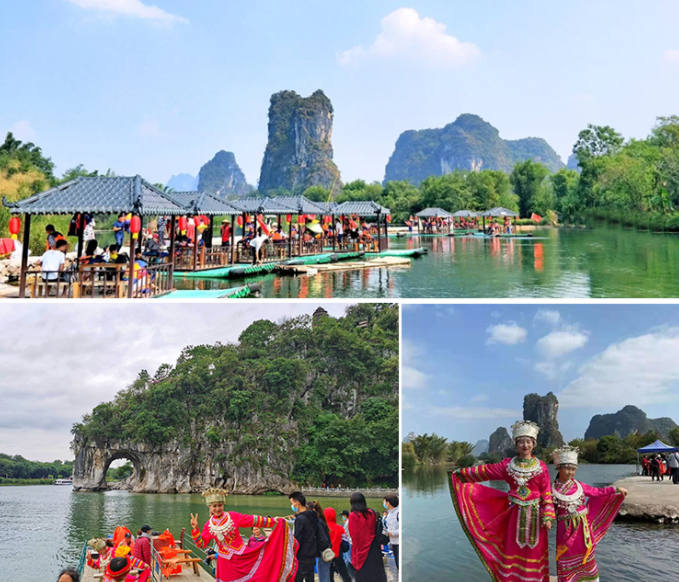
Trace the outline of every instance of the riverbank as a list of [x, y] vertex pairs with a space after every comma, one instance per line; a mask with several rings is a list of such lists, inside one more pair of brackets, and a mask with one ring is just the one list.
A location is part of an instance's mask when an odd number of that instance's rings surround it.
[[639, 521], [672, 524], [679, 524], [679, 485], [674, 485], [669, 478], [662, 481], [651, 481], [651, 477], [634, 476], [617, 481], [613, 485], [617, 487], [622, 487], [628, 490], [628, 494], [621, 508], [618, 519], [630, 521]]
[[0, 486], [12, 486], [35, 485], [54, 485], [55, 481], [54, 479], [0, 479]]

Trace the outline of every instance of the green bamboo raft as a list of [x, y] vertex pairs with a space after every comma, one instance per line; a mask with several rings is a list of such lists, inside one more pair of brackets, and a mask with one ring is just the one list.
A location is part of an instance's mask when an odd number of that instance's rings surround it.
[[390, 256], [395, 257], [418, 257], [423, 255], [427, 253], [426, 249], [422, 247], [415, 249], [389, 250], [378, 253], [365, 253], [365, 258], [377, 258]]
[[168, 294], [158, 297], [158, 299], [200, 299], [237, 298], [241, 298], [249, 296], [254, 291], [251, 287], [247, 285], [245, 286], [228, 289], [210, 290], [176, 290]]
[[518, 233], [508, 234], [490, 235], [483, 233], [474, 233], [473, 237], [474, 236], [482, 238], [533, 238], [533, 233]]

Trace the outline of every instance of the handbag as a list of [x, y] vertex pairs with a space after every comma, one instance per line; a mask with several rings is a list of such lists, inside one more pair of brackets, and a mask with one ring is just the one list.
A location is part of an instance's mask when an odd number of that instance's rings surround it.
[[333, 560], [336, 556], [331, 548], [327, 548], [321, 553], [321, 557], [324, 562], [329, 562]]

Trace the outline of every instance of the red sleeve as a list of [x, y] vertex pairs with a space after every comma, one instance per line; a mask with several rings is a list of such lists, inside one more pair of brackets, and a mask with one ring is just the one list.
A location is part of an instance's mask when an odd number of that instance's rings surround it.
[[132, 559], [131, 557], [131, 564], [133, 569], [135, 568], [141, 570], [143, 570], [150, 569], [150, 565], [147, 563], [143, 561], [133, 557]]
[[480, 482], [492, 480], [497, 480], [506, 481], [506, 461], [502, 461], [498, 463], [479, 465], [472, 467], [460, 469], [458, 475], [461, 480], [467, 482]]
[[611, 496], [615, 495], [619, 493], [616, 487], [604, 487], [600, 488], [591, 486], [584, 483], [581, 483], [584, 492], [587, 497], [602, 497]]
[[234, 512], [228, 512], [237, 527], [241, 528], [254, 527], [274, 527], [275, 523], [273, 518], [254, 515], [245, 515]]
[[209, 520], [205, 525], [203, 529], [202, 534], [196, 529], [192, 529], [191, 534], [193, 540], [197, 547], [204, 549], [208, 547], [213, 538], [209, 530]]
[[540, 494], [541, 498], [542, 514], [542, 518], [556, 519], [556, 517], [553, 502], [553, 497], [550, 477], [547, 466], [544, 462], [541, 462], [543, 470], [539, 477]]

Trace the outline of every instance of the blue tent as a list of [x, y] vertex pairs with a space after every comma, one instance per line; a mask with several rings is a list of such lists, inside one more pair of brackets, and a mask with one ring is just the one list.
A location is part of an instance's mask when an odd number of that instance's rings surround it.
[[643, 454], [654, 453], [666, 453], [678, 451], [679, 449], [678, 447], [672, 447], [666, 444], [659, 440], [656, 440], [655, 442], [639, 449], [637, 449], [637, 474], [640, 474], [639, 467], [639, 453]]

